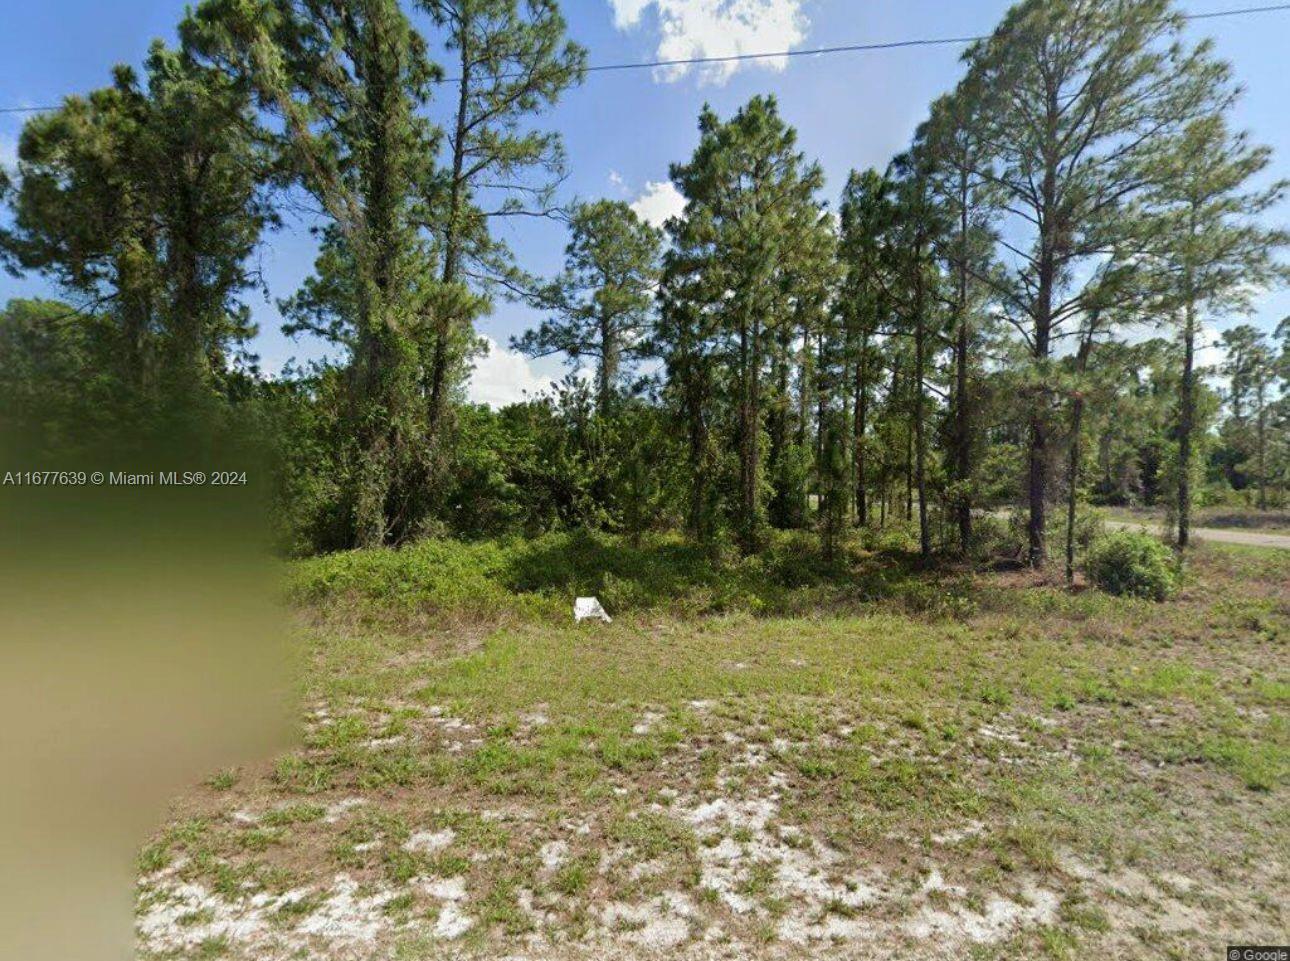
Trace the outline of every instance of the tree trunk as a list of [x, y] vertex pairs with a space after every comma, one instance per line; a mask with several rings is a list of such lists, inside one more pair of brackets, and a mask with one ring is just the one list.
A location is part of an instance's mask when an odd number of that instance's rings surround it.
[[152, 303], [143, 285], [139, 283], [134, 267], [127, 262], [127, 258], [118, 258], [114, 264], [115, 284], [120, 311], [123, 349], [118, 356], [122, 357], [121, 373], [123, 382], [130, 385], [133, 393], [132, 401], [139, 404], [149, 392], [151, 359], [148, 347], [148, 333], [152, 324]]
[[852, 490], [849, 480], [852, 455], [850, 448], [850, 441], [853, 436], [851, 429], [852, 420], [852, 396], [847, 387], [848, 382], [849, 366], [844, 363], [839, 376], [837, 391], [841, 398], [842, 405], [841, 420], [838, 427], [841, 463], [841, 471], [838, 482], [840, 486], [842, 505], [841, 523], [845, 525], [851, 516], [852, 506]]
[[866, 443], [865, 436], [868, 398], [867, 393], [867, 336], [863, 336], [856, 366], [855, 397], [854, 446], [855, 476], [855, 494], [857, 525], [863, 527], [867, 525], [866, 462]]
[[1067, 523], [1065, 553], [1065, 574], [1068, 587], [1074, 586], [1075, 531], [1078, 483], [1081, 457], [1080, 438], [1084, 405], [1083, 380], [1097, 327], [1098, 315], [1095, 311], [1090, 318], [1086, 335], [1080, 345], [1077, 357], [1077, 384], [1073, 399], [1067, 475]]
[[963, 488], [959, 491], [956, 507], [957, 521], [961, 553], [968, 555], [972, 545], [972, 497], [967, 488], [971, 475], [971, 419], [968, 392], [968, 346], [970, 339], [966, 315], [960, 322], [958, 336], [956, 364], [955, 415], [956, 476]]
[[597, 374], [597, 412], [603, 418], [608, 416], [613, 400], [614, 388], [619, 362], [619, 348], [611, 320], [602, 316], [599, 321], [600, 345], [600, 362]]
[[809, 420], [810, 400], [809, 395], [813, 374], [810, 331], [808, 326], [803, 325], [802, 332], [803, 339], [799, 362], [799, 378], [798, 415], [796, 429], [796, 443], [804, 448]]
[[968, 208], [969, 190], [967, 170], [965, 165], [961, 168], [959, 193], [960, 223], [957, 304], [958, 317], [956, 350], [954, 431], [955, 435], [955, 474], [961, 486], [957, 500], [956, 511], [961, 553], [966, 556], [970, 551], [972, 543], [972, 499], [967, 488], [971, 472], [971, 429], [968, 393], [968, 351], [971, 342], [967, 302]]
[[178, 187], [179, 199], [179, 221], [171, 238], [171, 259], [175, 266], [174, 300], [170, 318], [170, 339], [166, 378], [171, 391], [170, 401], [187, 405], [197, 401], [210, 369], [203, 329], [208, 313], [203, 302], [198, 260], [199, 228], [195, 206], [193, 180], [201, 166], [200, 161], [190, 156], [176, 162], [181, 168]]
[[1194, 366], [1195, 316], [1194, 303], [1189, 300], [1186, 306], [1183, 334], [1184, 357], [1182, 378], [1180, 388], [1179, 447], [1177, 501], [1177, 545], [1180, 551], [1189, 547], [1191, 501], [1192, 439], [1194, 428], [1195, 394], [1195, 381]]
[[1259, 492], [1258, 505], [1260, 511], [1267, 511], [1267, 496], [1266, 443], [1267, 405], [1266, 390], [1261, 379], [1256, 391], [1256, 400], [1258, 407], [1256, 422], [1257, 456]]
[[[1033, 341], [1033, 356], [1038, 365], [1044, 365], [1049, 357], [1052, 320], [1052, 307], [1056, 277], [1056, 249], [1061, 225], [1057, 223], [1057, 171], [1050, 162], [1045, 171], [1042, 186], [1042, 224], [1037, 283], [1033, 314], [1035, 329]], [[1034, 398], [1030, 424], [1028, 483], [1029, 518], [1028, 523], [1028, 561], [1034, 569], [1041, 569], [1047, 561], [1046, 527], [1046, 505], [1048, 481], [1048, 427], [1047, 420], [1048, 392], [1047, 385], [1041, 383]], [[1049, 94], [1048, 111], [1051, 126], [1059, 111], [1054, 92]]]
[[359, 547], [373, 547], [384, 544], [392, 529], [390, 507], [400, 440], [398, 429], [403, 398], [397, 348], [390, 343], [395, 333], [390, 316], [393, 299], [396, 221], [393, 166], [395, 149], [388, 138], [398, 108], [396, 87], [378, 53], [364, 66], [367, 82], [363, 117], [370, 148], [363, 172], [361, 191], [366, 220], [361, 260], [366, 262], [359, 329], [360, 353], [364, 360], [360, 430], [363, 460], [355, 509], [356, 535]]
[[772, 375], [776, 394], [768, 416], [769, 449], [767, 467], [774, 487], [769, 507], [770, 523], [777, 528], [796, 527], [795, 506], [799, 492], [791, 490], [788, 482], [792, 479], [785, 476], [784, 461], [787, 456], [789, 420], [788, 409], [790, 401], [789, 362], [789, 330], [785, 324], [775, 336], [772, 358]]
[[[822, 491], [822, 467], [825, 452], [824, 447], [825, 418], [826, 408], [826, 392], [822, 386], [817, 386], [816, 397], [816, 415], [815, 458], [817, 491]], [[826, 370], [826, 360], [825, 356], [826, 344], [826, 334], [822, 331], [817, 342], [817, 377], [825, 376]]]
[[923, 285], [920, 252], [915, 288], [915, 368], [914, 385], [915, 475], [918, 498], [920, 556], [924, 562], [931, 557], [931, 540], [927, 509], [925, 424], [924, 426], [925, 329]]
[[1068, 587], [1073, 587], [1074, 581], [1075, 536], [1078, 478], [1080, 466], [1080, 433], [1084, 401], [1082, 395], [1077, 392], [1073, 405], [1067, 477], [1068, 491], [1065, 574]]
[[688, 526], [695, 541], [704, 542], [708, 534], [706, 519], [707, 475], [706, 464], [706, 427], [701, 412], [692, 409], [689, 419], [690, 462], [693, 468], [689, 507]]
[[761, 324], [759, 315], [754, 313], [752, 329], [750, 385], [749, 399], [748, 472], [748, 485], [745, 496], [749, 527], [748, 546], [752, 553], [760, 549], [760, 430], [761, 424], [760, 411]]
[[755, 367], [756, 337], [754, 330], [755, 320], [749, 316], [753, 312], [748, 309], [741, 321], [739, 332], [740, 399], [739, 411], [740, 499], [740, 513], [738, 532], [740, 548], [744, 554], [756, 553], [757, 472], [756, 389]]
[[1047, 431], [1041, 415], [1032, 415], [1030, 426], [1030, 445], [1028, 471], [1028, 491], [1029, 517], [1027, 526], [1029, 550], [1028, 557], [1032, 568], [1041, 569], [1046, 561], [1046, 536], [1047, 458]]
[[[443, 265], [441, 280], [446, 285], [457, 281], [459, 272], [461, 215], [465, 199], [463, 177], [465, 168], [468, 106], [471, 87], [471, 52], [468, 47], [468, 31], [463, 30], [459, 61], [461, 74], [458, 84], [459, 95], [455, 121], [455, 131], [444, 244]], [[433, 445], [437, 440], [447, 403], [448, 371], [451, 361], [449, 346], [457, 320], [445, 304], [439, 304], [435, 309], [433, 326], [435, 338], [432, 354], [429, 390], [429, 438]]]
[[913, 447], [913, 432], [907, 431], [906, 436], [904, 463], [905, 497], [905, 522], [912, 522], [914, 514], [914, 492]]
[[708, 522], [707, 499], [710, 480], [708, 469], [708, 432], [703, 407], [703, 389], [700, 371], [692, 369], [686, 372], [686, 385], [690, 463], [692, 468], [689, 507], [687, 522], [692, 537], [699, 543], [707, 543], [710, 533]]

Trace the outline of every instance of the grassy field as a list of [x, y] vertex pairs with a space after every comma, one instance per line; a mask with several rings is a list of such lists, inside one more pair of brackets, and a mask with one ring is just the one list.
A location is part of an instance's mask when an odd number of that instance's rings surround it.
[[[1260, 510], [1237, 507], [1209, 507], [1196, 510], [1191, 523], [1196, 527], [1253, 531], [1278, 534], [1290, 534], [1290, 510]], [[1104, 511], [1109, 518], [1126, 521], [1147, 522], [1157, 521], [1163, 523], [1165, 519], [1165, 511], [1149, 508], [1109, 508]]]
[[[806, 539], [784, 538], [764, 559], [713, 565], [677, 541], [630, 547], [582, 535], [511, 544], [425, 544], [400, 552], [338, 555], [297, 563], [290, 578], [303, 658], [299, 749], [263, 764], [215, 773], [182, 798], [139, 857], [138, 928], [144, 957], [265, 959], [614, 958], [1204, 958], [1230, 943], [1278, 943], [1287, 928], [1290, 726], [1287, 722], [1290, 552], [1204, 547], [1189, 568], [1180, 597], [1164, 605], [1059, 589], [1022, 570], [916, 572], [906, 556], [875, 543], [829, 568]], [[615, 623], [569, 624], [573, 593], [599, 593]]]

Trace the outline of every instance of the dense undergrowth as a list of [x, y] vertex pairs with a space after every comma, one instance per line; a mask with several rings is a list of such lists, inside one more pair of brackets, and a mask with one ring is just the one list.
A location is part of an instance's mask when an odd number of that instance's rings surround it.
[[762, 615], [798, 615], [883, 601], [907, 613], [953, 615], [969, 602], [967, 581], [962, 570], [921, 570], [903, 529], [893, 529], [880, 536], [853, 539], [831, 560], [824, 559], [814, 535], [801, 532], [775, 533], [763, 553], [743, 558], [732, 552], [711, 553], [676, 536], [649, 537], [636, 543], [611, 535], [585, 531], [551, 533], [538, 538], [477, 541], [425, 540], [394, 550], [340, 552], [295, 562], [289, 582], [292, 600], [329, 612], [376, 613], [386, 617], [433, 613], [473, 616], [568, 617], [572, 596], [596, 595], [611, 613], [664, 612], [680, 616], [740, 612]]
[[[575, 596], [596, 595], [612, 615], [657, 613], [680, 617], [738, 613], [759, 616], [804, 616], [880, 610], [935, 619], [962, 619], [991, 604], [991, 585], [978, 576], [981, 572], [1019, 565], [1009, 543], [1022, 544], [1016, 524], [1005, 518], [982, 518], [979, 556], [963, 562], [946, 555], [928, 566], [919, 561], [914, 529], [907, 526], [852, 532], [831, 559], [824, 557], [817, 536], [807, 531], [772, 531], [763, 551], [745, 558], [732, 548], [709, 550], [674, 534], [633, 539], [587, 530], [552, 532], [539, 537], [465, 541], [427, 538], [396, 549], [342, 551], [292, 562], [288, 584], [291, 601], [318, 614], [389, 623], [428, 618], [566, 620]], [[1082, 552], [1100, 539], [1100, 521], [1091, 514], [1077, 532]], [[1100, 602], [1091, 596], [1080, 603], [1086, 607]], [[1149, 540], [1146, 535], [1118, 535]]]

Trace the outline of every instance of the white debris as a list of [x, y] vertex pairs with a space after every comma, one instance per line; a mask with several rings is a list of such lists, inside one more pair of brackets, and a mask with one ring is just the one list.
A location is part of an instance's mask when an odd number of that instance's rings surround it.
[[348, 797], [340, 800], [328, 806], [325, 811], [324, 822], [330, 824], [336, 823], [347, 813], [352, 809], [367, 803], [364, 799], [356, 797]]
[[694, 914], [693, 908], [684, 895], [669, 893], [650, 903], [638, 904], [615, 902], [608, 904], [601, 912], [602, 923], [612, 930], [621, 929], [627, 938], [646, 948], [656, 951], [675, 947], [690, 938], [689, 916]]
[[635, 724], [632, 729], [632, 733], [638, 735], [648, 734], [663, 718], [663, 714], [653, 711], [646, 711], [641, 717], [640, 721]]
[[318, 909], [303, 920], [298, 929], [302, 933], [319, 935], [334, 941], [353, 942], [371, 942], [386, 925], [381, 908], [396, 895], [392, 890], [380, 890], [368, 896], [359, 895], [359, 884], [347, 875], [340, 875], [335, 878], [334, 890]]
[[265, 926], [265, 904], [248, 909], [226, 902], [202, 885], [195, 883], [181, 883], [167, 888], [167, 897], [156, 901], [138, 919], [137, 926], [145, 944], [154, 949], [191, 948], [207, 938], [223, 937], [233, 940], [245, 940], [261, 932]]
[[460, 901], [465, 899], [467, 894], [464, 881], [460, 876], [452, 878], [436, 880], [425, 883], [424, 888], [429, 896], [446, 901]]
[[450, 827], [436, 832], [422, 831], [413, 833], [402, 847], [410, 852], [432, 854], [449, 846], [455, 838], [455, 833]]
[[567, 859], [569, 848], [567, 842], [560, 840], [554, 840], [543, 845], [539, 851], [539, 856], [545, 868], [549, 870], [557, 868]]
[[954, 845], [979, 835], [985, 831], [985, 825], [980, 821], [970, 821], [964, 827], [931, 834], [930, 839], [935, 845]]
[[443, 905], [434, 929], [434, 934], [438, 937], [444, 939], [454, 939], [461, 936], [473, 926], [473, 921], [461, 911], [456, 902], [448, 902]]
[[574, 618], [576, 623], [591, 619], [602, 621], [606, 623], [611, 623], [611, 619], [596, 597], [577, 597], [574, 603]]
[[939, 909], [926, 904], [905, 926], [910, 935], [921, 940], [946, 937], [980, 943], [996, 941], [1012, 934], [1022, 926], [1054, 923], [1060, 899], [1052, 892], [1035, 889], [1026, 893], [1029, 906], [996, 895], [989, 898], [983, 911], [979, 913], [957, 904], [945, 909]]

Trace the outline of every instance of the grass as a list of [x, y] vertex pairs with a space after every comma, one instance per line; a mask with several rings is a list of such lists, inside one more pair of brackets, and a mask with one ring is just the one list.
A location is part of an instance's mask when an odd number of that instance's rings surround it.
[[820, 557], [817, 538], [807, 532], [777, 535], [764, 553], [743, 559], [728, 551], [711, 554], [675, 536], [658, 536], [640, 545], [591, 532], [546, 535], [537, 539], [481, 542], [422, 541], [397, 550], [341, 552], [296, 562], [287, 584], [294, 602], [368, 625], [420, 626], [432, 618], [449, 617], [463, 624], [496, 620], [558, 621], [568, 618], [573, 596], [594, 595], [611, 611], [664, 613], [683, 618], [737, 612], [758, 615], [799, 615], [882, 602], [915, 613], [935, 612], [954, 613], [971, 608], [965, 579], [925, 572], [914, 578], [916, 564], [909, 532], [899, 528], [883, 536], [884, 543], [905, 548], [876, 555], [853, 546], [832, 563]]
[[[807, 538], [780, 537], [765, 558], [716, 562], [668, 538], [635, 549], [600, 536], [554, 535], [533, 543], [422, 544], [400, 551], [340, 554], [297, 563], [289, 589], [302, 614], [302, 745], [293, 753], [197, 785], [140, 856], [143, 908], [187, 882], [248, 913], [255, 897], [273, 921], [226, 930], [195, 908], [184, 934], [146, 946], [158, 957], [201, 957], [205, 937], [230, 956], [438, 957], [458, 915], [470, 924], [450, 942], [469, 955], [493, 956], [529, 946], [545, 957], [628, 956], [654, 942], [690, 944], [715, 927], [737, 954], [811, 952], [858, 937], [890, 957], [917, 957], [919, 925], [931, 917], [964, 957], [1198, 956], [1221, 930], [1271, 938], [1284, 928], [1286, 790], [1290, 775], [1286, 642], [1290, 553], [1204, 546], [1186, 570], [1177, 598], [1165, 604], [1060, 588], [1026, 572], [918, 571], [910, 556], [851, 545], [837, 565], [824, 565]], [[346, 910], [371, 898], [372, 940], [343, 947], [302, 931], [310, 918], [333, 910], [338, 875], [359, 885]], [[570, 596], [597, 592], [616, 619], [612, 625], [571, 625]]]
[[[1261, 511], [1253, 508], [1236, 506], [1212, 506], [1193, 511], [1192, 523], [1195, 527], [1244, 530], [1274, 534], [1290, 534], [1290, 511], [1283, 508]], [[1117, 520], [1141, 522], [1162, 521], [1166, 515], [1161, 509], [1116, 507], [1107, 509], [1107, 516]]]
[[1197, 512], [1196, 523], [1200, 526], [1260, 530], [1270, 533], [1290, 533], [1290, 509], [1271, 509], [1263, 511], [1247, 508], [1228, 508], [1216, 506], [1202, 509]]

